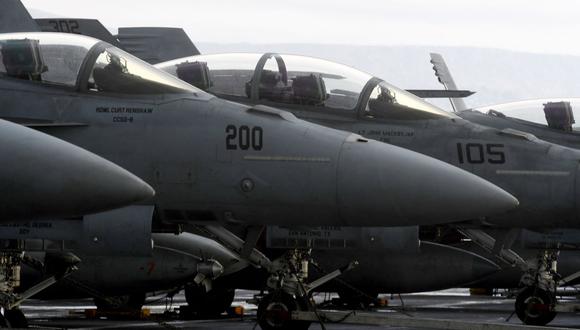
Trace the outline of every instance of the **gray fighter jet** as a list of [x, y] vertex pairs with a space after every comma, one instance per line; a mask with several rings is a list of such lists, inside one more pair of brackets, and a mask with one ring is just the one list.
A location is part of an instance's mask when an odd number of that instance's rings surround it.
[[[309, 88], [314, 89], [320, 89], [320, 86], [316, 86], [316, 82], [310, 81], [310, 86], [308, 86], [309, 82], [304, 79], [297, 79], [297, 87], [299, 88], [293, 89], [294, 84], [294, 80], [287, 84], [281, 84], [272, 88], [276, 83], [272, 81], [268, 82], [268, 72], [265, 72], [264, 76], [266, 81], [260, 81], [260, 92], [269, 93], [268, 89], [274, 90], [272, 95], [262, 95], [258, 96], [259, 101], [252, 97], [253, 90], [250, 90], [249, 86], [251, 82], [234, 92], [236, 97], [240, 96], [250, 98], [251, 100], [246, 100], [233, 98], [233, 100], [244, 102], [248, 102], [252, 104], [259, 102], [263, 103], [263, 99], [267, 99], [273, 105], [281, 107], [285, 107], [291, 104], [295, 109], [299, 107], [299, 105], [308, 105], [310, 106], [315, 105], [320, 106], [321, 103], [325, 103], [316, 92], [311, 95], [305, 90]], [[487, 162], [483, 159], [487, 156], [491, 157], [496, 156], [500, 157], [499, 154], [505, 154], [502, 152], [496, 153], [495, 148], [501, 148], [492, 144], [468, 143], [464, 145], [465, 150], [459, 152], [460, 144], [457, 144], [458, 152], [458, 158], [462, 156], [463, 160], [459, 159], [460, 163], [467, 163], [473, 165]], [[210, 91], [218, 91], [218, 95], [224, 96], [229, 92], [233, 91], [230, 89], [221, 95], [219, 89], [220, 88], [225, 86], [216, 87], [212, 86], [213, 82], [212, 72], [204, 72], [203, 63], [191, 63], [189, 70], [183, 65], [180, 69], [181, 73], [185, 78], [185, 80], [197, 85]], [[458, 91], [452, 80], [449, 80], [440, 75], [440, 78], [446, 85], [448, 93], [457, 92], [462, 92], [450, 96], [454, 98], [452, 104], [455, 110], [466, 108], [461, 99], [455, 97], [462, 97], [468, 95], [462, 91]], [[548, 176], [554, 174], [558, 175], [559, 171], [551, 171], [535, 170], [514, 171], [502, 172], [503, 175], [514, 175], [537, 176]], [[569, 145], [571, 144], [561, 143], [561, 138], [569, 138], [556, 133], [555, 136], [551, 136], [550, 132], [542, 131], [537, 135], [545, 140], [565, 145]], [[158, 43], [151, 40], [143, 41], [141, 37], [141, 43], [139, 43], [139, 49], [145, 49], [154, 53], [155, 46], [153, 45]], [[522, 129], [514, 126], [513, 123], [501, 123], [494, 119], [492, 119], [493, 122], [492, 127], [503, 129], [515, 128]], [[278, 69], [272, 59], [271, 62], [270, 67], [265, 70], [279, 71], [279, 76], [284, 79], [283, 68], [280, 67], [284, 65], [283, 62], [281, 66], [277, 58]], [[374, 132], [378, 132], [378, 136], [374, 138], [389, 140], [397, 137], [397, 134], [404, 134], [409, 132], [396, 133], [393, 137], [388, 131], [386, 135], [382, 132], [381, 134], [380, 130], [374, 130]], [[552, 113], [552, 122], [549, 126], [557, 126], [562, 124], [558, 122], [559, 117], [567, 118], [564, 116], [560, 116], [553, 108]], [[417, 93], [417, 91], [410, 91], [422, 97], [434, 96], [435, 95], [439, 97], [444, 95], [440, 93]], [[306, 116], [310, 116], [313, 120], [324, 123], [324, 119], [320, 119], [325, 115], [311, 115], [303, 112]], [[467, 118], [467, 116], [471, 116], [482, 117], [477, 113], [472, 114], [467, 112], [466, 113], [458, 114], [460, 117]], [[337, 99], [337, 95], [332, 95], [332, 92], [328, 94], [329, 100], [326, 100], [327, 105], [333, 99]], [[223, 69], [228, 69], [224, 66], [222, 66], [217, 70], [211, 70], [217, 72], [218, 75], [223, 73]], [[338, 122], [333, 118], [329, 119], [325, 118], [331, 121], [336, 121], [330, 125], [341, 125], [340, 119]], [[533, 214], [537, 212], [538, 208], [533, 204], [533, 210], [529, 213]], [[486, 125], [485, 119], [477, 118], [482, 125]], [[251, 77], [252, 73], [251, 72], [246, 76], [249, 80], [257, 77], [255, 76]], [[45, 21], [42, 29], [50, 29], [51, 27], [46, 25]], [[344, 118], [350, 118], [347, 120], [352, 120], [351, 116], [341, 116]], [[251, 64], [248, 66], [240, 64], [246, 68], [252, 68]], [[314, 101], [308, 99], [308, 97], [314, 96]], [[222, 81], [228, 74], [221, 76]], [[325, 77], [324, 82], [328, 82], [330, 80]], [[357, 132], [369, 132], [363, 129]], [[574, 137], [572, 137], [572, 146], [574, 146]], [[336, 109], [331, 104], [328, 108]], [[552, 204], [552, 206], [563, 209], [559, 206]], [[139, 31], [139, 28], [134, 28], [133, 31]], [[524, 131], [529, 132], [533, 127]], [[303, 72], [298, 72], [297, 76], [299, 76]], [[183, 52], [187, 52], [185, 46]], [[241, 90], [245, 88], [245, 96], [243, 91]], [[494, 164], [493, 159], [489, 163]], [[338, 127], [344, 128], [344, 126], [333, 126]], [[517, 221], [523, 222], [523, 216], [522, 219]], [[172, 72], [178, 75], [180, 73]], [[546, 113], [546, 117], [550, 114]], [[474, 141], [478, 143], [482, 141]], [[499, 160], [503, 158], [495, 158]], [[395, 118], [395, 120], [400, 119], [400, 118]], [[204, 61], [202, 57], [201, 61]], [[309, 70], [303, 70], [306, 72]], [[281, 105], [278, 103], [284, 103]], [[421, 151], [418, 148], [417, 151]], [[560, 173], [561, 176], [564, 173]], [[338, 116], [345, 114], [343, 113]], [[200, 72], [195, 72], [197, 70]], [[372, 134], [372, 129], [370, 133]]]
[[[448, 162], [486, 178], [515, 195], [521, 201], [518, 209], [496, 216], [486, 217], [485, 221], [466, 223], [461, 226], [478, 228], [489, 225], [511, 228], [575, 228], [579, 227], [576, 181], [580, 151], [541, 140], [532, 134], [506, 127], [496, 128], [492, 125], [479, 125], [463, 115], [445, 112], [380, 79], [346, 66], [318, 59], [299, 56], [268, 53], [264, 54], [219, 54], [194, 56], [158, 64], [157, 67], [220, 97], [252, 105], [258, 103], [283, 108], [290, 111], [300, 118], [328, 126], [358, 133], [366, 137], [408, 148]], [[540, 271], [511, 254], [509, 260], [528, 270]], [[484, 234], [471, 230], [466, 232], [479, 236], [473, 239], [482, 239]], [[498, 245], [504, 241], [500, 237]]]
[[[448, 165], [396, 147], [370, 141], [356, 135], [326, 128], [296, 119], [290, 113], [262, 106], [249, 107], [222, 101], [146, 64], [130, 55], [96, 39], [67, 34], [39, 33], [35, 34], [5, 34], [0, 40], [3, 65], [1, 84], [7, 92], [0, 95], [3, 104], [2, 117], [46, 131], [109, 157], [154, 185], [158, 193], [152, 203], [157, 204], [161, 219], [180, 221], [238, 221], [250, 224], [310, 225], [314, 222], [323, 225], [376, 225], [387, 226], [460, 220], [506, 211], [518, 203], [514, 198], [481, 179]], [[450, 205], [463, 205], [450, 210], [443, 197], [449, 197]], [[489, 200], [485, 206], [477, 202], [481, 197]], [[443, 191], [442, 183], [455, 188]], [[418, 210], [416, 204], [423, 205], [424, 209]], [[43, 106], [29, 106], [24, 102]]]
[[[299, 120], [288, 112], [262, 106], [245, 106], [221, 100], [175, 78], [106, 43], [88, 37], [53, 33], [26, 33], [0, 35], [0, 51], [3, 65], [0, 69], [0, 101], [3, 105], [0, 116], [26, 125], [30, 125], [106, 157], [150, 182], [158, 193], [147, 203], [156, 210], [147, 214], [158, 228], [175, 229], [174, 224], [203, 224], [205, 229], [229, 242], [243, 258], [268, 269], [273, 275], [269, 283], [274, 287], [281, 283], [291, 284], [282, 289], [302, 298], [309, 292], [300, 291], [299, 278], [293, 269], [309, 256], [297, 252], [275, 264], [253, 249], [261, 227], [250, 227], [245, 241], [239, 242], [219, 227], [205, 224], [229, 222], [260, 226], [265, 224], [300, 225], [388, 226], [433, 223], [478, 218], [512, 209], [518, 204], [515, 198], [488, 182], [455, 167], [397, 147], [368, 140], [358, 135], [335, 130]], [[124, 209], [123, 218], [142, 217], [144, 213], [132, 214]]]
[[[293, 55], [263, 54], [227, 54], [203, 55], [171, 61], [156, 66], [166, 71], [224, 98], [250, 104], [258, 103], [282, 107], [305, 119], [333, 127], [360, 133], [369, 138], [405, 147], [449, 162], [495, 182], [521, 198], [519, 207], [513, 211], [486, 218], [486, 222], [508, 227], [522, 226], [530, 227], [580, 226], [580, 222], [575, 211], [574, 181], [567, 178], [576, 176], [579, 152], [542, 141], [524, 133], [510, 130], [499, 130], [474, 124], [459, 117], [439, 109], [426, 102], [379, 79], [349, 67], [324, 60]], [[545, 198], [536, 198], [539, 189], [549, 183], [562, 188], [554, 192], [545, 192]], [[551, 151], [546, 158], [546, 150]]]
[[[27, 220], [40, 220], [55, 217], [70, 217], [62, 222], [64, 230], [73, 229], [83, 222], [79, 216], [132, 204], [152, 197], [154, 193], [153, 189], [140, 179], [116, 165], [85, 150], [53, 137], [20, 125], [0, 120], [0, 149], [3, 164], [0, 173], [1, 193], [0, 215], [1, 257], [0, 268], [3, 275], [1, 283], [0, 304], [4, 309], [4, 313], [0, 317], [0, 326], [10, 325], [19, 327], [25, 325], [23, 314], [17, 308], [21, 301], [53, 284], [57, 279], [72, 271], [79, 260], [73, 255], [63, 256], [58, 260], [62, 266], [56, 275], [53, 271], [45, 278], [30, 289], [18, 294], [13, 291], [19, 286], [20, 269], [19, 265], [22, 261], [34, 263], [35, 259], [23, 258], [22, 253], [24, 249], [23, 239], [36, 237], [30, 232]], [[21, 229], [14, 233], [14, 227]]]
[[[566, 267], [558, 267], [561, 249], [577, 249], [580, 245], [580, 236], [576, 230], [557, 228], [536, 234], [534, 250], [538, 255], [529, 257], [529, 252], [521, 254], [522, 249], [510, 249], [512, 245], [517, 247], [518, 239], [527, 243], [526, 237], [533, 235], [528, 231], [521, 232], [517, 230], [505, 231], [496, 231], [491, 236], [486, 233], [475, 233], [471, 231], [462, 231], [468, 235], [475, 234], [474, 241], [487, 251], [509, 263], [508, 269], [483, 284], [488, 285], [494, 281], [501, 287], [515, 273], [509, 270], [514, 262], [520, 265], [520, 273], [524, 271], [519, 284], [520, 290], [515, 306], [518, 317], [527, 324], [548, 324], [556, 315], [556, 288], [560, 285], [565, 285], [577, 279], [580, 273], [568, 274], [557, 271]], [[576, 149], [580, 149], [580, 135], [574, 128], [575, 120], [573, 103], [575, 99], [561, 99], [514, 102], [468, 109], [465, 104], [454, 99], [449, 99], [457, 115], [469, 121], [499, 129], [517, 130], [541, 139]], [[431, 62], [436, 75], [447, 90], [456, 90], [457, 86], [442, 56], [439, 54], [431, 53]], [[539, 309], [535, 307], [538, 301], [542, 301], [543, 308]], [[543, 108], [543, 122], [537, 119]], [[535, 108], [529, 108], [535, 103]], [[537, 270], [531, 272], [529, 268]]]

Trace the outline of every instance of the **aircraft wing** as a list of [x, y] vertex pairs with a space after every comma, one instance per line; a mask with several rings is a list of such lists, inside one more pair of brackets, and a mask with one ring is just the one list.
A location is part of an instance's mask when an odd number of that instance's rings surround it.
[[[449, 70], [441, 54], [434, 53], [430, 53], [431, 61], [436, 76], [441, 84], [449, 91], [454, 91], [458, 90], [457, 86], [453, 79]], [[455, 112], [464, 110], [468, 109], [465, 103], [462, 99], [454, 97], [450, 97], [450, 101], [453, 108]]]

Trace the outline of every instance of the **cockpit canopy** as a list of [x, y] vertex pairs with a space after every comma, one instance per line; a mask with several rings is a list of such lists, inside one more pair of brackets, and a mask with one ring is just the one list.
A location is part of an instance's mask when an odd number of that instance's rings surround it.
[[316, 58], [293, 55], [284, 55], [273, 53], [260, 54], [238, 53], [199, 55], [158, 64], [157, 67], [195, 86], [218, 96], [242, 102], [271, 103], [275, 106], [309, 108], [315, 110], [326, 110], [355, 112], [364, 117], [400, 119], [418, 119], [451, 118], [455, 116], [436, 107], [409, 93], [368, 74], [348, 66]]
[[563, 130], [576, 130], [580, 129], [580, 98], [563, 98], [558, 99], [539, 99], [513, 102], [488, 106], [478, 107], [475, 110], [497, 116], [506, 116], [548, 126], [552, 128]]
[[201, 92], [198, 89], [160, 70], [113, 46], [93, 38], [71, 34], [51, 33], [15, 33], [13, 34], [0, 34], [0, 77], [26, 80], [56, 86], [71, 88], [81, 91], [92, 92], [102, 92], [133, 95]]

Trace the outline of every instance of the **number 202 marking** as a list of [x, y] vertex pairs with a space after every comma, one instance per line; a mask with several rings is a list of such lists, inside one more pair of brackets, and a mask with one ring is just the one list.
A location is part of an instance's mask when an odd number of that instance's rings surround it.
[[258, 151], [262, 149], [263, 145], [263, 129], [260, 127], [249, 127], [244, 125], [239, 127], [239, 128], [233, 125], [228, 125], [225, 130], [226, 134], [226, 148], [229, 150], [235, 150], [239, 149], [244, 150], [252, 149]]
[[493, 164], [504, 164], [506, 159], [503, 144], [490, 144], [468, 143], [464, 145], [461, 143], [457, 143], [457, 148], [459, 163], [462, 164], [466, 163], [473, 164], [482, 164], [486, 162]]
[[48, 20], [49, 24], [51, 24], [54, 30], [58, 32], [71, 33], [80, 34], [79, 27], [79, 22], [75, 20]]

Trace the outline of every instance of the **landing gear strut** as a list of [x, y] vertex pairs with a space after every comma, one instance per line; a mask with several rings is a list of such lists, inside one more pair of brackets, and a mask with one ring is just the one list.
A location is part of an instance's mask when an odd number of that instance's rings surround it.
[[271, 274], [267, 282], [270, 292], [261, 299], [258, 308], [258, 322], [263, 330], [270, 330], [277, 329], [281, 330], [292, 329], [308, 329], [311, 322], [292, 320], [291, 315], [293, 311], [307, 311], [311, 310], [316, 311], [315, 307], [311, 299], [311, 291], [324, 284], [356, 266], [356, 261], [347, 266], [330, 273], [310, 283], [305, 282], [308, 276], [308, 266], [311, 261], [310, 250], [299, 250], [295, 249], [287, 252], [284, 256], [274, 261], [271, 270]]
[[272, 261], [255, 248], [257, 242], [264, 227], [248, 228], [245, 241], [241, 239], [223, 227], [209, 225], [197, 229], [207, 236], [213, 238], [240, 256], [242, 260], [257, 267], [264, 267], [270, 274], [267, 283], [269, 294], [263, 297], [258, 306], [258, 322], [264, 330], [279, 329], [305, 329], [309, 327], [310, 322], [292, 320], [290, 316], [292, 311], [308, 311], [312, 306], [310, 295], [312, 290], [339, 276], [344, 272], [356, 266], [356, 261], [342, 268], [336, 270], [309, 283], [304, 283], [308, 275], [308, 267], [311, 260], [310, 250], [300, 250], [296, 249], [290, 250], [284, 255], [276, 260]]
[[557, 279], [558, 275], [556, 271], [557, 264], [558, 252], [553, 252], [543, 251], [538, 257], [536, 267], [529, 270], [523, 276], [521, 280], [523, 287], [518, 294], [516, 299], [515, 306], [517, 317], [524, 323], [528, 325], [537, 325], [542, 326], [547, 324], [553, 320], [557, 314], [554, 308], [557, 302], [555, 294], [557, 286]]
[[511, 247], [517, 236], [517, 230], [512, 230], [506, 233], [499, 239], [495, 239], [481, 230], [477, 230], [464, 228], [459, 228], [460, 232], [472, 239], [473, 242], [493, 254], [501, 261], [511, 266], [518, 266], [524, 273], [520, 281], [520, 290], [517, 297], [515, 305], [515, 312], [520, 320], [524, 323], [530, 325], [545, 325], [553, 320], [557, 314], [555, 309], [557, 301], [555, 293], [560, 279], [557, 270], [557, 261], [559, 254], [559, 247], [555, 245], [554, 250], [542, 250], [538, 255], [536, 262], [523, 260]]
[[[0, 305], [4, 310], [4, 315], [0, 315], [0, 327], [9, 327], [24, 328], [28, 326], [25, 316], [18, 307], [24, 300], [29, 298], [42, 291], [77, 269], [76, 265], [80, 262], [79, 258], [69, 253], [59, 253], [45, 257], [45, 263], [24, 254], [23, 249], [23, 242], [18, 240], [0, 240]], [[14, 290], [20, 286], [20, 272], [22, 263], [49, 274], [45, 279], [21, 293], [16, 293]]]

